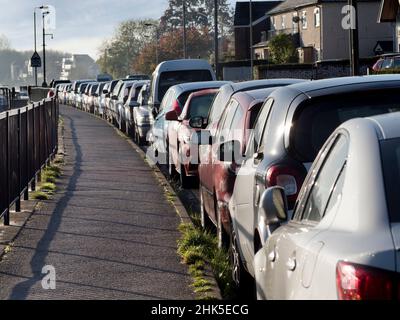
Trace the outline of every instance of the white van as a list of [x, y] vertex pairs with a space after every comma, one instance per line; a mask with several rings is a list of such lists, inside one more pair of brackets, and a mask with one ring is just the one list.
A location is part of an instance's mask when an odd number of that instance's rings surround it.
[[173, 60], [160, 63], [155, 70], [152, 76], [149, 99], [148, 103], [153, 113], [157, 113], [161, 102], [165, 94], [168, 90], [171, 87], [178, 84], [191, 82], [212, 81], [216, 80], [215, 74], [212, 68], [208, 62], [204, 60], [190, 59], [184, 59], [180, 60]]

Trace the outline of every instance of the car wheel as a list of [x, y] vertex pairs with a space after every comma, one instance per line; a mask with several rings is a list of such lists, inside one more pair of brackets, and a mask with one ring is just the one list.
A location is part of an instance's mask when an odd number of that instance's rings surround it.
[[232, 225], [231, 239], [230, 244], [229, 255], [232, 267], [232, 278], [235, 285], [235, 290], [238, 296], [245, 298], [251, 297], [255, 298], [255, 281], [247, 271], [244, 266], [240, 254], [238, 247], [238, 241], [236, 233]]
[[213, 225], [205, 209], [204, 201], [202, 193], [202, 188], [200, 184], [200, 211], [201, 225], [204, 230], [211, 230], [213, 227]]

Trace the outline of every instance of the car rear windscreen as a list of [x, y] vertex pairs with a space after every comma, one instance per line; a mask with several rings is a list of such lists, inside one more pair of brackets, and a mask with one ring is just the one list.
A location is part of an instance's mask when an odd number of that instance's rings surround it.
[[313, 162], [323, 145], [336, 128], [350, 119], [367, 117], [400, 111], [400, 95], [398, 89], [379, 90], [365, 92], [344, 94], [340, 95], [320, 97], [307, 102], [305, 106], [299, 108], [294, 117], [291, 133], [291, 148], [295, 153], [299, 161], [306, 162]]
[[211, 72], [208, 70], [185, 70], [183, 71], [175, 71], [165, 72], [161, 73], [159, 82], [158, 95], [158, 100], [161, 101], [168, 90], [172, 86], [184, 83], [195, 82], [208, 81], [212, 81], [213, 79]]
[[389, 213], [391, 223], [400, 223], [400, 195], [399, 190], [400, 182], [400, 137], [395, 139], [387, 140], [381, 142], [381, 151], [383, 174], [384, 176], [387, 202]]

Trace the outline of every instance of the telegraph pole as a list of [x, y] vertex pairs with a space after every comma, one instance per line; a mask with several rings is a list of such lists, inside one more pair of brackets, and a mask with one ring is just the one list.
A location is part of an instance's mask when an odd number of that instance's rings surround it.
[[214, 0], [214, 22], [215, 26], [214, 35], [214, 44], [215, 58], [215, 62], [216, 76], [218, 80], [219, 78], [219, 50], [218, 35], [219, 31], [218, 24], [218, 12], [219, 8], [218, 4], [218, 0]]
[[254, 64], [253, 45], [253, 15], [252, 0], [250, 0], [249, 3], [250, 8], [249, 9], [250, 17], [249, 15], [250, 23], [250, 45], [250, 57], [251, 75], [251, 80], [255, 79], [254, 78]]
[[360, 74], [359, 65], [359, 46], [358, 23], [358, 11], [357, 0], [347, 0], [350, 7], [351, 26], [349, 31], [350, 35], [349, 40], [350, 38], [350, 67], [352, 76], [356, 76]]
[[187, 23], [186, 18], [186, 0], [183, 0], [183, 47], [184, 59], [187, 59], [187, 31], [186, 27]]

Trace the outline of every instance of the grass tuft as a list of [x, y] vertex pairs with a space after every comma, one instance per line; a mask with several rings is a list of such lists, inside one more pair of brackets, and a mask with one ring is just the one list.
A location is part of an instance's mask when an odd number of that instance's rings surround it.
[[47, 193], [40, 191], [37, 191], [33, 192], [31, 196], [33, 198], [31, 199], [40, 200], [49, 200], [49, 195]]

